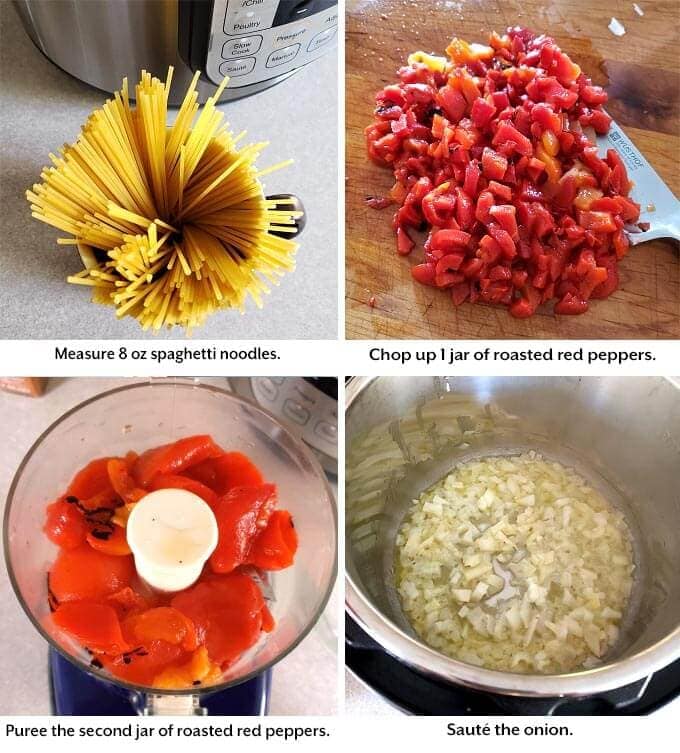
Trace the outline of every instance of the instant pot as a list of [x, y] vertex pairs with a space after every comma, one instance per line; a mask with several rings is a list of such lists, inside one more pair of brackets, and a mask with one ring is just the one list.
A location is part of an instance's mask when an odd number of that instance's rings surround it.
[[220, 101], [235, 100], [279, 83], [336, 46], [338, 19], [338, 0], [15, 0], [14, 4], [31, 39], [46, 57], [69, 74], [100, 89], [111, 92], [117, 90], [123, 77], [137, 82], [140, 70], [145, 69], [164, 78], [168, 66], [175, 66], [173, 93], [169, 103], [180, 104], [183, 93], [197, 70], [202, 71], [198, 89], [201, 102], [208, 98], [227, 74], [231, 80]]
[[[403, 710], [422, 714], [461, 714], [646, 713], [678, 695], [680, 685], [680, 384], [661, 377], [383, 377], [351, 379], [346, 388], [346, 547], [347, 667], [360, 679]], [[531, 449], [573, 468], [623, 512], [635, 540], [636, 582], [619, 640], [596, 667], [551, 676], [487, 670], [444, 655], [421, 642], [402, 613], [394, 581], [394, 540], [404, 515], [415, 497], [449, 472], [456, 463], [485, 456], [520, 453]]]

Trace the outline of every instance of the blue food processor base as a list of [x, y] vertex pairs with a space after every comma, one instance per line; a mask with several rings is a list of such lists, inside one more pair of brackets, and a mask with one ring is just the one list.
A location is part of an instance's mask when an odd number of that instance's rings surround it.
[[[145, 706], [144, 695], [126, 689], [81, 670], [50, 647], [49, 652], [49, 671], [52, 713], [56, 715], [95, 716], [137, 716]], [[201, 696], [201, 706], [210, 716], [260, 716], [268, 713], [271, 679], [271, 669], [255, 677], [228, 689]]]

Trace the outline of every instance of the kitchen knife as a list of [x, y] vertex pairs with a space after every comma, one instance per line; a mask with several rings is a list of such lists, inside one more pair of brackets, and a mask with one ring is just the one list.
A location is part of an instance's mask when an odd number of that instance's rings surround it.
[[610, 147], [618, 152], [626, 166], [630, 180], [634, 183], [630, 197], [641, 205], [639, 223], [649, 223], [649, 229], [642, 231], [637, 225], [626, 227], [631, 245], [636, 245], [646, 241], [658, 238], [673, 238], [680, 241], [680, 203], [633, 143], [616, 123], [612, 121], [609, 133], [595, 137], [599, 153], [602, 158]]

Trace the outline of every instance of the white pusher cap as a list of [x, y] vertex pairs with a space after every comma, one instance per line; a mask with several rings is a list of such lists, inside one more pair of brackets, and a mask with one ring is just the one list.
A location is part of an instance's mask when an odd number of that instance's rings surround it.
[[215, 516], [208, 504], [197, 495], [183, 489], [163, 489], [149, 493], [133, 507], [127, 523], [127, 541], [133, 553], [138, 574], [152, 587], [167, 592], [179, 591], [192, 585], [198, 578], [206, 561], [216, 547], [218, 540], [218, 529]]

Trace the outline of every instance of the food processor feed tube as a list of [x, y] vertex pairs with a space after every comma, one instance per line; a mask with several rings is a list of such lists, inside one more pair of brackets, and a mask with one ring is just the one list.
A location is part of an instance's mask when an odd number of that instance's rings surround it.
[[133, 554], [137, 573], [152, 588], [165, 592], [175, 592], [190, 587], [199, 577], [205, 563], [216, 547], [218, 540], [218, 530], [215, 516], [208, 504], [195, 494], [181, 489], [162, 489], [146, 495], [134, 506], [127, 523], [127, 540]]
[[[217, 522], [211, 509], [200, 497], [188, 491], [179, 489], [162, 489], [146, 495], [134, 506], [127, 523], [127, 540], [133, 554], [138, 575], [152, 588], [164, 592], [177, 592], [189, 587], [198, 579], [205, 563], [216, 547], [218, 539]], [[150, 694], [147, 698], [145, 713], [156, 715], [196, 714], [201, 713], [199, 699], [194, 695], [174, 696]]]

